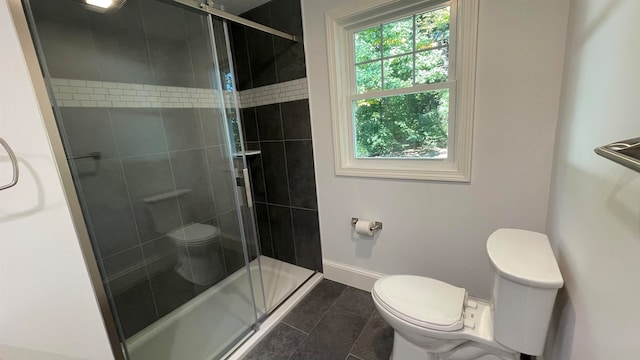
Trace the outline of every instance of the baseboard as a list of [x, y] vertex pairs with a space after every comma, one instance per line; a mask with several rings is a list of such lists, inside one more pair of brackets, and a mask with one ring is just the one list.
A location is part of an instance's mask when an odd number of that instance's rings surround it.
[[345, 264], [323, 259], [323, 269], [325, 278], [334, 281], [356, 288], [367, 291], [371, 291], [376, 280], [385, 275], [383, 274], [368, 270]]

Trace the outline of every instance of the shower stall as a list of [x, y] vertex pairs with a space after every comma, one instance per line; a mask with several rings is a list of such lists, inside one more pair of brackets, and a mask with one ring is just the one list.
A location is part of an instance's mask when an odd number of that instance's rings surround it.
[[296, 41], [296, 37], [221, 13], [213, 3], [185, 0], [129, 0], [125, 1], [75, 0], [22, 0], [76, 193], [81, 209], [81, 219], [89, 235], [95, 263], [99, 269], [101, 284], [94, 284], [99, 299], [106, 301], [105, 322], [114, 339], [114, 356], [136, 360], [197, 360], [222, 358], [258, 328], [261, 322], [316, 272], [262, 254], [252, 188], [251, 157], [260, 156], [260, 150], [247, 150], [232, 55], [229, 24], [225, 17], [257, 29]]

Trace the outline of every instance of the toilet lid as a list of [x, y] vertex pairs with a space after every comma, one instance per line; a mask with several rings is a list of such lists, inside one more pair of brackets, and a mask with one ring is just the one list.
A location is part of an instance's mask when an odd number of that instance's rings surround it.
[[463, 309], [466, 298], [466, 290], [437, 280], [425, 277], [408, 275], [393, 275], [384, 277], [376, 281], [373, 290], [374, 296], [382, 306], [397, 317], [414, 325], [435, 330], [448, 331], [460, 330], [463, 326]]
[[189, 245], [196, 245], [213, 241], [213, 238], [219, 235], [219, 229], [212, 225], [196, 223], [197, 224], [192, 224], [186, 225], [171, 232], [169, 235], [171, 237], [178, 243]]

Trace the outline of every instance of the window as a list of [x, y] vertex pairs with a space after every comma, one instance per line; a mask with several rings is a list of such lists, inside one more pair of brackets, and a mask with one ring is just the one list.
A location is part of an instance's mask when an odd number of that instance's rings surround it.
[[395, 1], [381, 0], [374, 3], [366, 1], [327, 14], [327, 35], [331, 86], [336, 174], [341, 175], [450, 181], [469, 181], [470, 171], [472, 115], [475, 57], [475, 41], [477, 17], [477, 0], [452, 1]]

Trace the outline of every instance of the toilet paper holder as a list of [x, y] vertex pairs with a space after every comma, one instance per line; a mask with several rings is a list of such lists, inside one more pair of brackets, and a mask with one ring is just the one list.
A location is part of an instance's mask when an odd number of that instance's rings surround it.
[[[381, 230], [382, 228], [382, 222], [375, 221], [374, 226], [369, 229], [373, 231], [377, 230]], [[355, 226], [359, 219], [354, 217], [352, 217], [351, 221], [351, 225], [354, 226]]]

